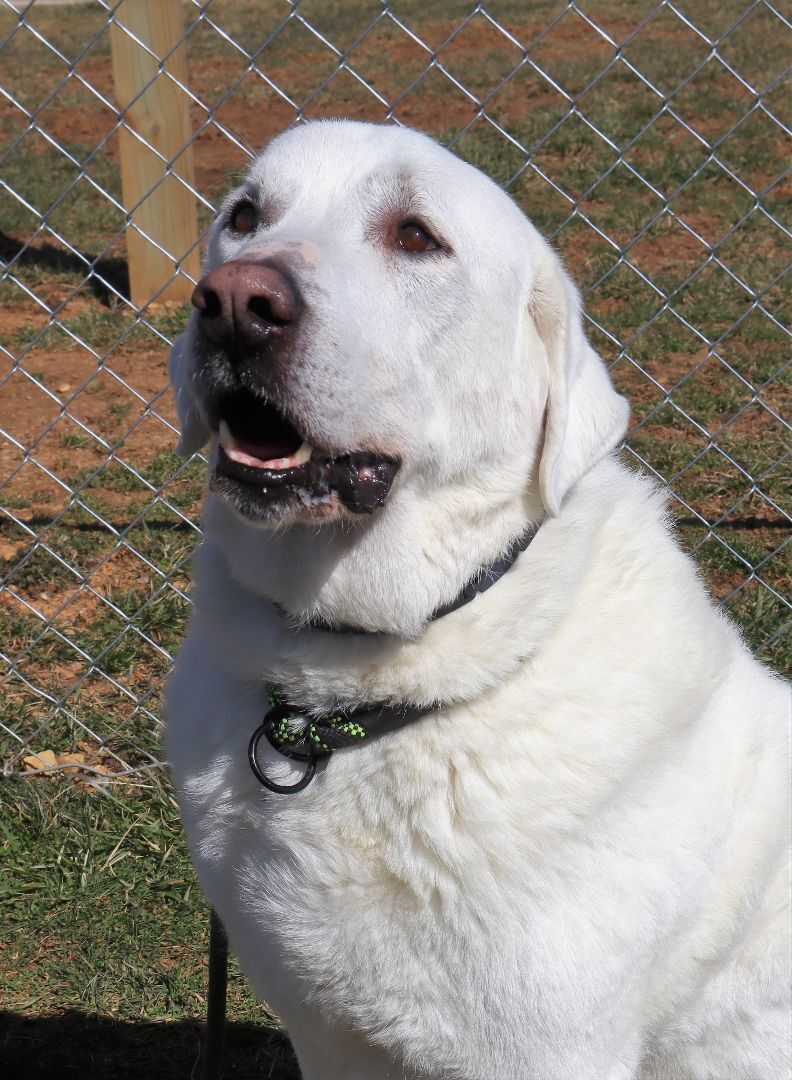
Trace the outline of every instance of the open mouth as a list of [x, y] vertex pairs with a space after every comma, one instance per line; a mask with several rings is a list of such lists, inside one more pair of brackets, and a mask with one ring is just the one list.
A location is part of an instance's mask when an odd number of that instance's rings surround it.
[[[240, 391], [223, 401], [220, 407], [218, 422], [219, 444], [229, 462], [249, 470], [279, 473], [306, 464], [315, 452], [286, 417], [281, 414], [272, 404], [259, 400], [250, 392]], [[257, 478], [249, 473], [240, 473], [253, 480]]]
[[370, 514], [384, 503], [400, 463], [396, 460], [373, 452], [359, 451], [338, 455], [324, 453], [311, 446], [290, 420], [272, 404], [245, 390], [239, 390], [214, 404], [218, 437], [218, 455], [210, 486], [234, 503], [244, 515], [258, 519], [272, 517], [278, 503], [288, 502], [304, 507], [329, 502], [335, 493], [348, 510], [358, 514]]

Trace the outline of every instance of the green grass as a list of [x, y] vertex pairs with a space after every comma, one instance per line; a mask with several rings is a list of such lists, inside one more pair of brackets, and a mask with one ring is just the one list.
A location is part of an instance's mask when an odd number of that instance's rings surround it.
[[[622, 59], [572, 11], [541, 41], [541, 32], [563, 7], [549, 1], [492, 0], [485, 8], [530, 50], [528, 58], [480, 15], [453, 35], [472, 7], [468, 0], [400, 0], [397, 13], [435, 52], [439, 64], [469, 87], [513, 142], [509, 143], [437, 69], [424, 75], [429, 55], [386, 19], [355, 45], [360, 32], [381, 10], [375, 0], [302, 0], [299, 10], [394, 107], [396, 117], [427, 130], [502, 184], [558, 248], [584, 293], [592, 339], [632, 404], [636, 425], [628, 444], [685, 502], [671, 501], [680, 539], [761, 659], [782, 670], [792, 670], [788, 609], [771, 590], [788, 596], [792, 569], [781, 516], [767, 500], [788, 506], [787, 434], [771, 414], [789, 411], [788, 337], [783, 330], [789, 299], [785, 237], [770, 217], [790, 223], [789, 187], [779, 182], [789, 155], [777, 124], [759, 110], [746, 90], [667, 9], [630, 37], [655, 0], [610, 0], [585, 11], [623, 47]], [[143, 771], [135, 783], [115, 783], [97, 792], [64, 779], [7, 779], [0, 788], [0, 1073], [31, 1077], [175, 1078], [192, 1075], [204, 1006], [207, 912], [190, 868], [172, 795], [162, 772]], [[0, 606], [0, 635], [20, 674], [55, 702], [16, 679], [4, 685], [0, 702], [4, 722], [39, 749], [65, 753], [86, 742], [110, 769], [158, 762], [161, 683], [188, 618], [188, 558], [197, 536], [182, 516], [195, 521], [205, 481], [203, 465], [176, 459], [170, 434], [146, 417], [108, 463], [101, 444], [64, 417], [35, 450], [54, 473], [83, 488], [75, 505], [40, 473], [25, 466], [2, 500], [51, 550], [35, 545], [25, 529], [6, 520], [0, 527], [7, 602]], [[122, 214], [94, 185], [121, 200], [115, 135], [95, 154], [113, 116], [73, 77], [45, 103], [67, 68], [24, 28], [3, 49], [3, 83], [73, 159], [48, 143], [11, 105], [0, 103], [0, 155], [23, 135], [2, 161], [2, 178], [28, 202], [6, 197], [0, 220], [3, 259], [31, 243], [14, 265], [13, 276], [59, 314], [53, 326], [13, 279], [0, 280], [3, 344], [49, 390], [91, 382], [69, 408], [113, 446], [141, 419], [140, 406], [85, 354], [83, 341], [133, 385], [142, 357], [159, 364], [164, 382], [165, 346], [183, 327], [189, 307], [148, 311], [144, 321], [86, 277], [85, 259], [123, 292], [126, 272]], [[196, 88], [218, 118], [254, 149], [295, 114], [252, 73], [227, 100], [224, 92], [245, 62], [189, 4], [188, 54]], [[318, 84], [336, 69], [336, 58], [294, 18], [256, 60], [310, 116], [336, 114], [382, 121], [386, 112], [350, 74], [341, 71], [317, 97]], [[296, 1077], [287, 1044], [233, 969], [227, 1076]], [[25, 18], [72, 59], [98, 34], [78, 65], [80, 73], [112, 97], [109, 39], [98, 4], [59, 9], [34, 4]], [[780, 73], [788, 48], [773, 14], [761, 6], [722, 40], [720, 53], [743, 79], [761, 89]], [[214, 0], [204, 13], [254, 55], [290, 9], [278, 0]], [[244, 154], [204, 132], [195, 141], [196, 162], [206, 196], [217, 200], [245, 168]], [[678, 8], [714, 38], [725, 34], [746, 6], [739, 0], [707, 5], [679, 0]], [[780, 117], [789, 111], [781, 85], [763, 100]], [[632, 62], [667, 96], [668, 107], [629, 70]], [[14, 30], [17, 16], [0, 7], [0, 37]], [[22, 402], [40, 392], [24, 377], [16, 385]], [[573, 114], [566, 99], [533, 64], [576, 99]], [[14, 433], [14, 400], [0, 400]], [[82, 653], [100, 657], [100, 671], [89, 670]], [[165, 506], [124, 462], [168, 499]], [[11, 739], [0, 744], [2, 761], [17, 749]], [[41, 227], [43, 218], [78, 254]], [[710, 537], [696, 515], [718, 525]], [[18, 433], [25, 446], [36, 431]]]
[[[0, 1014], [0, 1060], [8, 1076], [22, 1075], [40, 1080], [71, 1076], [100, 1076], [105, 1080], [143, 1076], [151, 1080], [189, 1076], [197, 1058], [205, 1005], [208, 908], [198, 889], [181, 834], [175, 802], [164, 780], [150, 775], [138, 787], [116, 785], [103, 794], [86, 791], [65, 780], [7, 780], [0, 791], [0, 844], [5, 869], [0, 884], [0, 967], [3, 973], [3, 999]], [[274, 1022], [254, 1000], [236, 966], [231, 963], [227, 1076], [269, 1075], [285, 1080], [296, 1075], [286, 1045]]]
[[[121, 344], [127, 347], [151, 346], [163, 349], [163, 336], [170, 340], [183, 330], [189, 311], [189, 305], [182, 305], [174, 311], [147, 315], [144, 321], [136, 314], [123, 307], [106, 309], [96, 306], [73, 317], [62, 316], [42, 330], [36, 326], [23, 326], [10, 337], [8, 345], [18, 352], [27, 352], [26, 366], [30, 369], [30, 356], [40, 352], [80, 348], [80, 342], [86, 342], [101, 352]], [[25, 347], [33, 345], [32, 352]], [[19, 275], [22, 280], [24, 273]]]

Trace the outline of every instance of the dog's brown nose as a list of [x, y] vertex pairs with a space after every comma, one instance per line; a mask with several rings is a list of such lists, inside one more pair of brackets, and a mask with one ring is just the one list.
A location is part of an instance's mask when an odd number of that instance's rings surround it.
[[204, 334], [214, 343], [226, 349], [256, 349], [266, 346], [273, 338], [281, 335], [284, 329], [298, 320], [303, 308], [303, 302], [296, 284], [284, 268], [271, 263], [234, 260], [221, 265], [205, 276], [193, 290], [192, 303], [199, 313], [199, 325]]

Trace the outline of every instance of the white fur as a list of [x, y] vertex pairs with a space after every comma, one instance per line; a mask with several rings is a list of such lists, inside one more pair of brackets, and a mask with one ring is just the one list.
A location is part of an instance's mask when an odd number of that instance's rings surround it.
[[[670, 533], [658, 491], [607, 456], [626, 426], [626, 408], [583, 335], [576, 293], [547, 245], [496, 185], [414, 132], [362, 124], [314, 123], [283, 135], [255, 162], [245, 190], [268, 194], [280, 206], [277, 221], [253, 238], [233, 241], [216, 227], [207, 265], [240, 255], [300, 252], [299, 278], [315, 320], [288, 394], [306, 429], [339, 446], [388, 446], [404, 461], [385, 508], [366, 521], [256, 529], [210, 494], [196, 567], [196, 609], [169, 690], [167, 747], [199, 879], [256, 991], [284, 1019], [306, 1080], [782, 1080], [789, 1067], [788, 691], [751, 658], [731, 624], [716, 611]], [[422, 720], [361, 748], [336, 753], [303, 793], [284, 797], [264, 792], [247, 766], [246, 743], [263, 715], [268, 680], [308, 708], [382, 700], [443, 704]], [[402, 188], [454, 249], [447, 260], [394, 259], [371, 239], [380, 206]], [[504, 579], [468, 606], [427, 625], [426, 619], [530, 521], [548, 514], [535, 539]], [[192, 327], [177, 347], [171, 368], [189, 450], [207, 435], [190, 388]], [[363, 636], [295, 628], [312, 615], [385, 632]], [[266, 748], [267, 767], [282, 778], [297, 777], [293, 766]]]

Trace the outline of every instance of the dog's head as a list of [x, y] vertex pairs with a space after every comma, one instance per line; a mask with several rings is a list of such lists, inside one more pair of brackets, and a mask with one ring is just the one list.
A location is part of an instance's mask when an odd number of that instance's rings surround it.
[[455, 483], [472, 484], [498, 501], [533, 484], [549, 513], [557, 513], [567, 489], [622, 438], [628, 411], [584, 337], [576, 292], [552, 251], [498, 186], [420, 133], [394, 127], [332, 121], [307, 124], [278, 137], [253, 165], [244, 184], [227, 198], [210, 235], [203, 279], [195, 290], [192, 322], [173, 348], [170, 369], [183, 429], [181, 451], [190, 454], [212, 437], [211, 488], [247, 521], [265, 527], [301, 522], [327, 523], [377, 511], [393, 488], [411, 488], [431, 498], [433, 490]]

